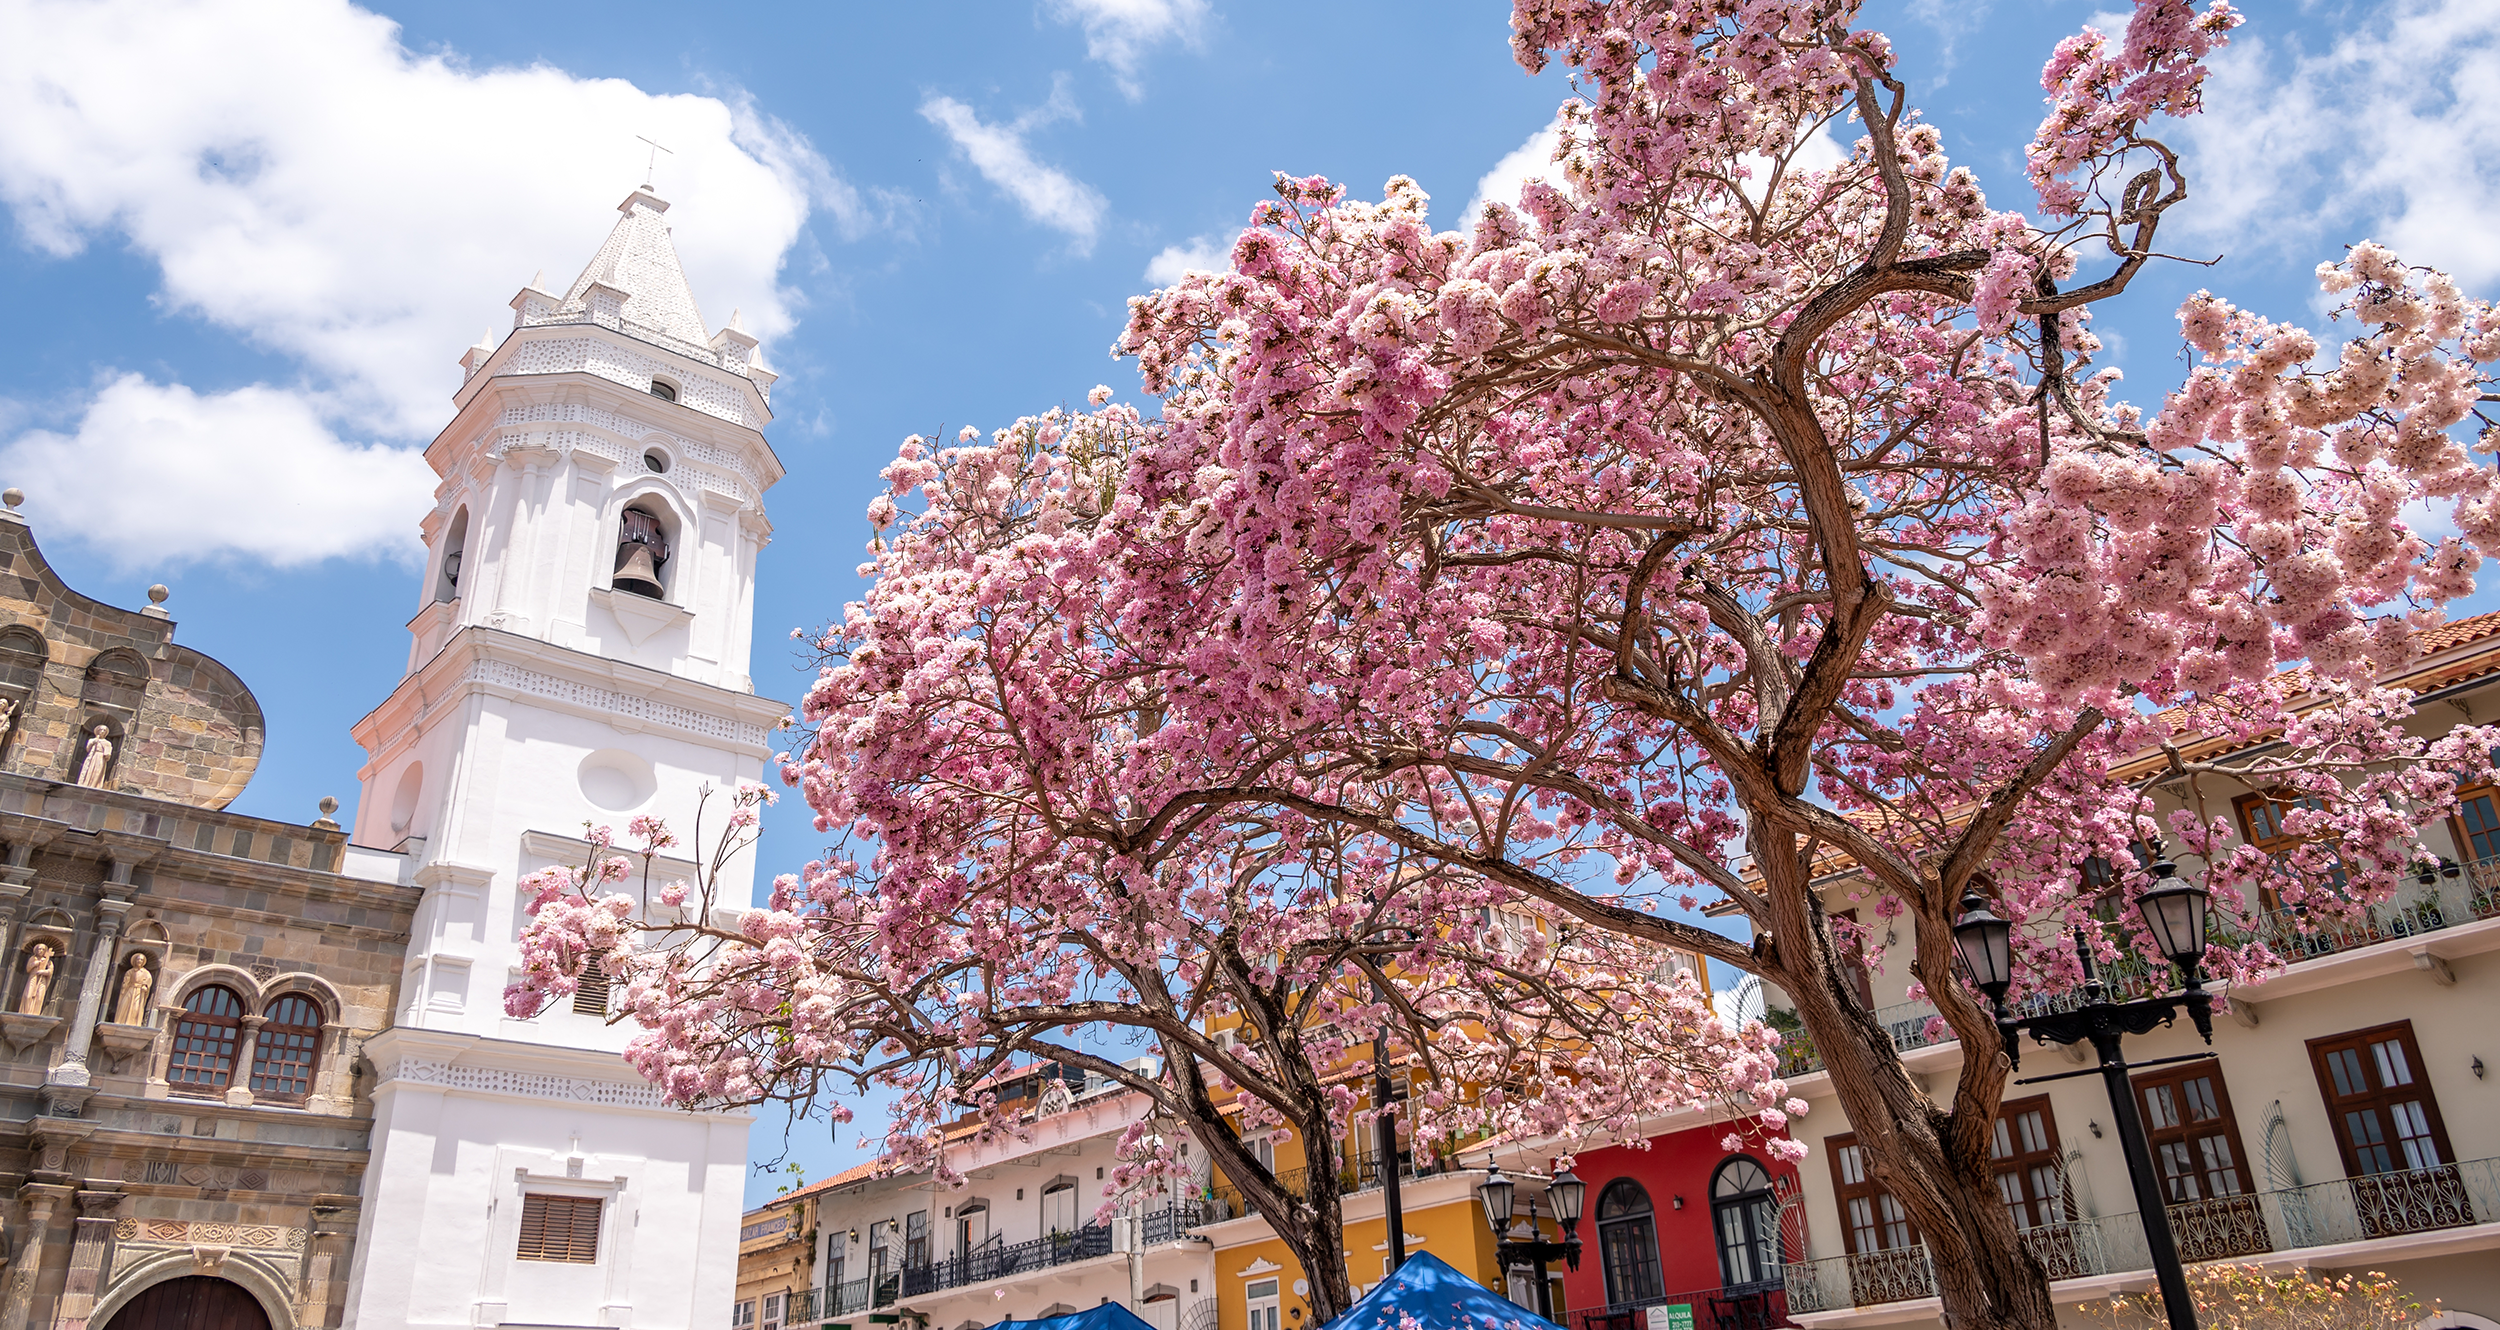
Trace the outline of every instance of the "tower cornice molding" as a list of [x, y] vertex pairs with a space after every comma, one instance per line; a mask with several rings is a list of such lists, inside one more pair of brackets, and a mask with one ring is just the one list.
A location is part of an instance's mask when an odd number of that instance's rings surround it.
[[[649, 376], [656, 371], [674, 378], [693, 378], [734, 392], [747, 419], [731, 420], [681, 398], [675, 405], [688, 415], [706, 415], [759, 430], [774, 417], [762, 386], [745, 373], [719, 364], [720, 352], [690, 344], [676, 345], [637, 336], [584, 316], [559, 316], [517, 327], [469, 375], [452, 400], [462, 410], [493, 386], [512, 379], [533, 379], [563, 372], [585, 372], [647, 394]], [[559, 350], [566, 343], [583, 343], [582, 368], [557, 368], [568, 357]], [[592, 358], [586, 351], [594, 343], [609, 354]]]
[[[759, 496], [786, 474], [776, 453], [757, 427], [695, 412], [681, 412], [631, 386], [584, 370], [494, 379], [499, 391], [474, 395], [426, 448], [425, 455], [438, 474], [449, 476], [463, 465], [463, 458], [493, 453], [516, 433], [548, 433], [550, 426], [612, 438], [622, 447], [641, 443], [655, 434], [725, 454], [729, 469]], [[667, 421], [652, 419], [653, 407], [669, 412]]]
[[403, 680], [390, 698], [351, 727], [353, 738], [369, 753], [368, 771], [422, 731], [432, 717], [477, 695], [503, 696], [604, 721], [625, 733], [649, 729], [672, 731], [760, 759], [772, 756], [772, 733], [790, 709], [779, 701], [585, 653], [478, 624], [459, 629], [429, 662]]

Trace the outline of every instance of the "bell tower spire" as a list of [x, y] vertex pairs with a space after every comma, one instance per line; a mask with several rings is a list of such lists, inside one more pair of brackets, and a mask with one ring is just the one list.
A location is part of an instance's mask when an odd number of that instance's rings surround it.
[[[388, 699], [353, 728], [367, 754], [353, 840], [408, 853], [420, 888], [393, 1027], [372, 1041], [376, 1138], [392, 1140], [367, 1177], [349, 1325], [693, 1324], [731, 1298], [747, 1117], [673, 1111], [617, 1057], [638, 1027], [609, 1017], [605, 983], [586, 985], [569, 1007], [518, 1020], [504, 1013], [501, 991], [518, 970], [526, 875], [597, 854], [583, 830], [655, 815], [690, 840], [702, 794], [761, 778], [785, 706], [754, 694], [748, 671], [756, 562], [771, 533], [763, 497], [783, 471], [765, 437], [773, 375], [740, 325], [708, 331], [669, 234], [668, 203], [646, 186], [629, 193], [604, 244], [562, 293], [536, 278], [513, 298], [511, 328], [465, 351], [453, 418], [425, 453], [439, 477], [406, 674]], [[593, 1198], [617, 1226], [595, 1244], [598, 1272], [515, 1258], [521, 1216], [551, 1200], [578, 1215]], [[695, 1262], [632, 1260], [636, 1229], [651, 1235], [703, 1234]], [[754, 862], [744, 854], [721, 875], [724, 904], [749, 899]], [[698, 875], [694, 863], [660, 859], [652, 885]], [[485, 1270], [480, 1281], [425, 1279], [421, 1270]]]

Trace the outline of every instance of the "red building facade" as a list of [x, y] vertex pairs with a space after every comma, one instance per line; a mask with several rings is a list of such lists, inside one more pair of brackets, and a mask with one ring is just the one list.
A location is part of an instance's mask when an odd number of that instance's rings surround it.
[[[1801, 1249], [1802, 1234], [1782, 1233], [1799, 1222], [1797, 1171], [1756, 1146], [1733, 1152], [1724, 1146], [1731, 1126], [1725, 1122], [1652, 1137], [1643, 1148], [1612, 1146], [1576, 1155], [1572, 1169], [1586, 1185], [1580, 1234], [1585, 1245], [1579, 1267], [1564, 1276], [1572, 1330], [1755, 1330], [1787, 1322], [1780, 1290], [1784, 1253]], [[1757, 1124], [1737, 1124], [1748, 1142], [1761, 1138]]]

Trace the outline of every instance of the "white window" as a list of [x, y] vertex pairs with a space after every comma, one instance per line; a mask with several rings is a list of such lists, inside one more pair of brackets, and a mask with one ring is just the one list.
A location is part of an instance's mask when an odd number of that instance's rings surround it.
[[1077, 1227], [1077, 1191], [1073, 1182], [1061, 1181], [1053, 1184], [1041, 1194], [1042, 1229], [1047, 1235], [1074, 1231]]
[[784, 1294], [776, 1293], [762, 1298], [761, 1330], [783, 1330]]
[[1281, 1330], [1279, 1281], [1271, 1278], [1248, 1284], [1245, 1289], [1247, 1309], [1247, 1330]]
[[755, 1325], [757, 1306], [753, 1299], [737, 1302], [733, 1308], [732, 1324], [733, 1330], [744, 1330]]
[[1242, 1140], [1247, 1152], [1272, 1174], [1275, 1170], [1274, 1143], [1270, 1136], [1272, 1128], [1261, 1127], [1248, 1130]]

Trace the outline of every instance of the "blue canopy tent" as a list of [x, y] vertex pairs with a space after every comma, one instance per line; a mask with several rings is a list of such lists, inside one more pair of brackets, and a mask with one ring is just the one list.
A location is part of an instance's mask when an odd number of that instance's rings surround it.
[[1551, 1323], [1464, 1275], [1434, 1255], [1416, 1254], [1321, 1330], [1400, 1330], [1408, 1319], [1423, 1330], [1550, 1330]]
[[1155, 1330], [1152, 1326], [1122, 1305], [1115, 1303], [1106, 1303], [1074, 1313], [1041, 1319], [1002, 1322], [991, 1330]]

